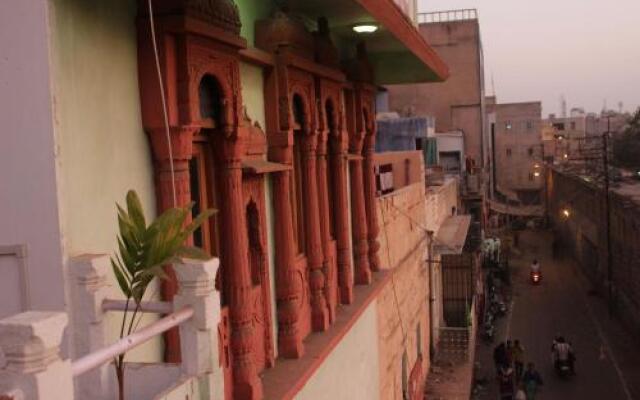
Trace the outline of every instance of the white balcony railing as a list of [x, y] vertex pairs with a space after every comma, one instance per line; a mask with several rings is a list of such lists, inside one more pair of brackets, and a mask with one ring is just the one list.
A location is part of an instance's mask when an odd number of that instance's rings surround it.
[[[209, 392], [207, 399], [223, 399], [222, 373], [218, 364], [217, 330], [220, 314], [219, 294], [214, 290], [214, 280], [218, 265], [217, 258], [202, 262], [189, 260], [175, 267], [180, 290], [172, 302], [143, 302], [140, 312], [167, 315], [112, 344], [106, 343], [107, 329], [105, 315], [110, 312], [122, 312], [125, 307], [124, 302], [107, 298], [107, 275], [110, 270], [109, 258], [105, 256], [82, 256], [70, 261], [71, 278], [70, 286], [72, 318], [70, 322], [72, 353], [76, 360], [61, 359], [60, 348], [68, 321], [67, 313], [55, 312], [27, 312], [0, 320], [0, 361], [4, 358], [5, 362], [0, 364], [0, 398], [23, 400], [85, 399], [106, 400], [115, 399], [116, 387], [114, 369], [110, 362], [117, 356], [131, 350], [173, 328], [179, 327], [182, 361], [180, 365], [159, 363], [131, 366], [125, 369], [125, 377], [127, 398], [139, 400], [164, 398], [172, 394], [198, 399], [198, 393]], [[199, 384], [205, 385], [200, 392]]]

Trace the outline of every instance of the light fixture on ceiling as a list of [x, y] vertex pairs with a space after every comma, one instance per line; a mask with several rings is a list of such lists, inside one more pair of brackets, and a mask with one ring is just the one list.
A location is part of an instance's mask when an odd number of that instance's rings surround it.
[[352, 27], [353, 31], [360, 34], [374, 33], [378, 30], [378, 26], [371, 24], [359, 24]]

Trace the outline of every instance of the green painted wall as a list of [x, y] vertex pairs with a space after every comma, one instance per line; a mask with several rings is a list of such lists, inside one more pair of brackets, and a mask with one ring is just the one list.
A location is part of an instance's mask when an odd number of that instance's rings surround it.
[[[53, 82], [54, 125], [57, 155], [60, 209], [65, 263], [72, 257], [84, 253], [103, 253], [112, 254], [117, 247], [116, 238], [117, 233], [116, 202], [124, 203], [127, 190], [134, 189], [138, 192], [149, 219], [155, 215], [155, 200], [151, 157], [146, 135], [142, 129], [138, 83], [136, 30], [135, 25], [136, 1], [119, 1], [116, 6], [112, 0], [51, 0], [50, 35]], [[160, 359], [161, 339], [157, 338], [133, 351], [131, 361], [151, 361]], [[118, 313], [110, 313], [107, 318], [110, 329], [110, 340], [114, 340], [118, 332]], [[112, 296], [120, 295], [114, 278], [110, 281]], [[150, 321], [146, 317], [141, 326]]]
[[265, 121], [264, 85], [264, 78], [262, 68], [246, 63], [240, 63], [240, 78], [242, 89], [242, 99], [248, 115], [251, 120], [259, 123], [263, 130], [266, 128]]
[[272, 11], [272, 2], [269, 0], [235, 0], [239, 10], [241, 22], [242, 24], [241, 35], [247, 40], [248, 46], [253, 47], [255, 39], [255, 21], [270, 16]]

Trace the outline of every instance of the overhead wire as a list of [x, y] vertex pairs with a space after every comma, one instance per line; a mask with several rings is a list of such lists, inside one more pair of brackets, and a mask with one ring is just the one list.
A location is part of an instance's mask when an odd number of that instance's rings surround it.
[[149, 19], [152, 43], [157, 74], [160, 91], [165, 132], [167, 143], [169, 159], [173, 207], [177, 207], [177, 200], [175, 176], [175, 172], [173, 158], [173, 152], [168, 117], [167, 105], [166, 102], [164, 85], [160, 63], [155, 31], [155, 26], [153, 12], [152, 0], [148, 0]]

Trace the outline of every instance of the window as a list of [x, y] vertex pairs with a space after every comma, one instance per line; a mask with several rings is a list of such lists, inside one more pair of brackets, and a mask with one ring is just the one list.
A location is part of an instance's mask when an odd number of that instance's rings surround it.
[[510, 130], [512, 129], [512, 125], [511, 121], [506, 121], [505, 124], [505, 128], [506, 130]]
[[533, 122], [531, 121], [526, 121], [526, 129], [529, 130], [533, 129]]
[[403, 353], [402, 360], [402, 371], [401, 382], [402, 386], [403, 400], [408, 400], [409, 398], [408, 383], [409, 378], [408, 363], [408, 359], [406, 351]]
[[506, 151], [506, 155], [507, 157], [511, 157], [512, 153], [512, 150], [509, 148], [507, 148]]
[[416, 333], [416, 342], [417, 352], [417, 356], [420, 357], [422, 353], [421, 333], [421, 327], [420, 323], [417, 324]]
[[534, 181], [534, 175], [533, 173], [529, 173], [529, 181]]
[[570, 123], [571, 129], [571, 130], [575, 130], [576, 128], [576, 122], [572, 122]]
[[298, 95], [294, 95], [293, 100], [293, 112], [295, 124], [293, 154], [293, 168], [291, 174], [291, 201], [294, 230], [294, 234], [297, 246], [297, 254], [305, 253], [305, 237], [304, 204], [304, 185], [302, 173], [303, 169], [302, 161], [303, 135], [302, 129], [305, 117], [303, 99]]
[[534, 150], [531, 146], [528, 150], [528, 153], [529, 157], [533, 157], [534, 153]]

